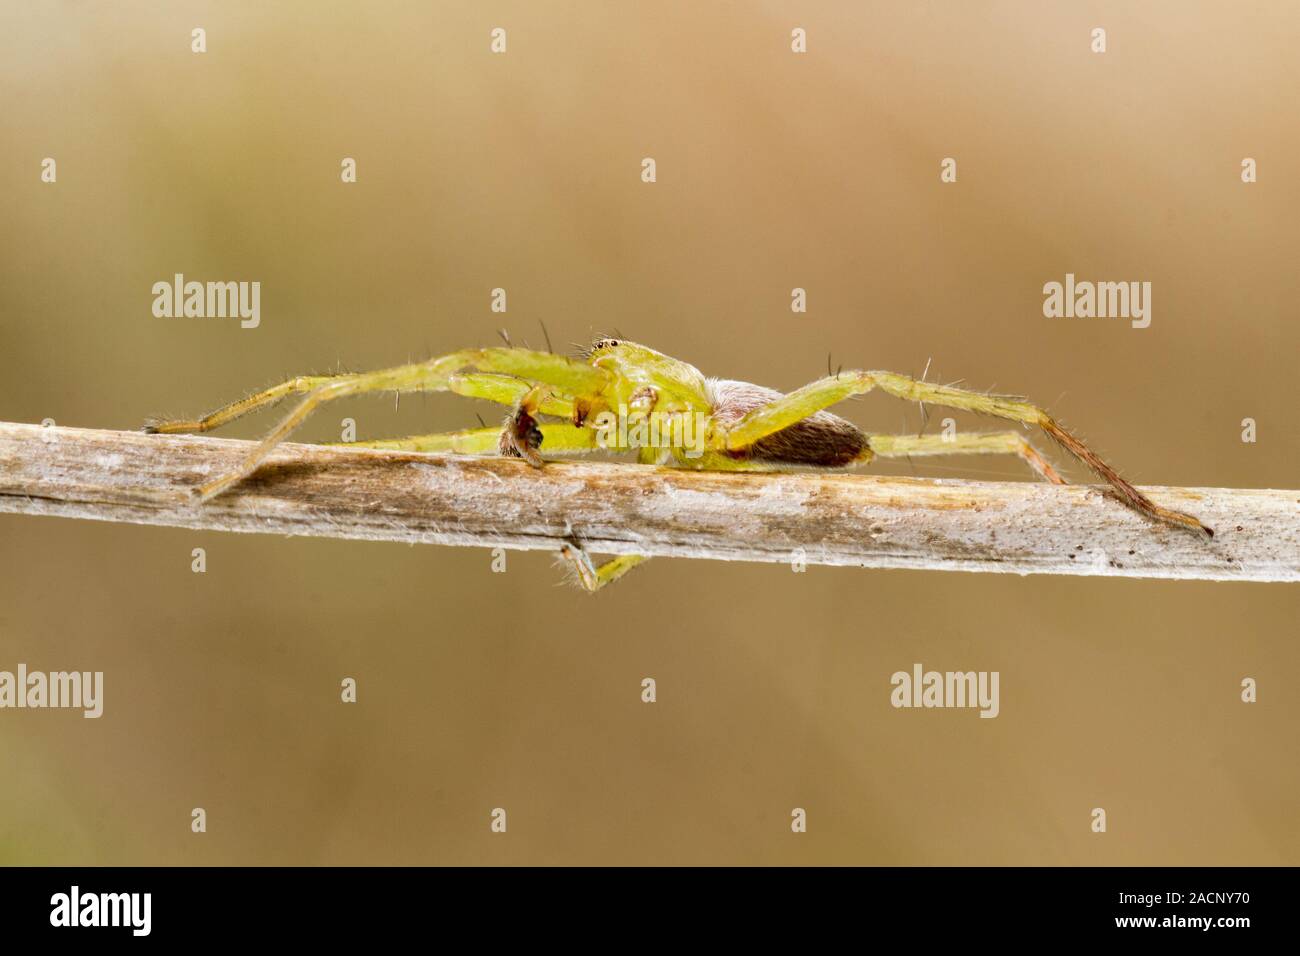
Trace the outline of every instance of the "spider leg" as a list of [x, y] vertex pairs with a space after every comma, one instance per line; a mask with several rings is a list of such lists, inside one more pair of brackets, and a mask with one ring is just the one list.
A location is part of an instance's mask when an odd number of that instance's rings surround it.
[[[388, 439], [325, 443], [335, 447], [353, 447], [424, 452], [449, 452], [459, 454], [485, 454], [497, 451], [502, 432], [502, 427], [489, 427], [484, 423], [481, 428]], [[517, 407], [536, 387], [529, 381], [512, 376], [493, 373], [470, 372], [451, 376], [449, 386], [451, 391], [462, 396], [484, 399]], [[573, 426], [556, 427], [553, 422], [541, 426], [549, 450], [589, 450], [594, 448], [594, 438], [588, 439], [584, 429]], [[537, 409], [541, 414], [564, 418], [573, 418], [575, 406], [574, 400], [546, 388], [540, 392], [541, 400], [537, 402]]]
[[[536, 386], [534, 382], [513, 376], [496, 373], [468, 372], [452, 375], [449, 380], [449, 387], [452, 392], [463, 396], [483, 399], [511, 406], [519, 406]], [[552, 388], [540, 393], [535, 411], [545, 415], [574, 419], [578, 403], [574, 398], [559, 393]]]
[[649, 556], [639, 555], [620, 555], [596, 567], [585, 549], [577, 545], [570, 544], [561, 548], [561, 556], [573, 566], [578, 583], [587, 591], [593, 593], [619, 579], [634, 567], [649, 560]]
[[[400, 438], [352, 442], [328, 443], [333, 447], [363, 448], [420, 452], [443, 452], [472, 455], [494, 454], [498, 452], [503, 431], [502, 427], [486, 427]], [[548, 422], [537, 425], [541, 435], [540, 445], [549, 453], [580, 452], [597, 450], [597, 434], [594, 430], [560, 422]]]
[[144, 431], [151, 433], [207, 432], [220, 427], [261, 408], [276, 404], [289, 395], [309, 392], [332, 381], [348, 377], [348, 375], [334, 376], [299, 376], [256, 393], [222, 407], [203, 417], [191, 420], [170, 420], [150, 419], [145, 422]]
[[347, 396], [374, 391], [450, 391], [452, 377], [469, 369], [499, 373], [544, 383], [569, 394], [599, 394], [608, 380], [607, 373], [587, 365], [547, 353], [511, 348], [491, 348], [460, 351], [424, 362], [371, 372], [331, 377], [322, 382], [311, 378], [296, 379], [220, 410], [195, 423], [164, 423], [154, 426], [154, 430], [184, 430], [184, 426], [198, 424], [201, 430], [208, 430], [263, 405], [268, 404], [296, 391], [308, 390], [304, 400], [270, 432], [238, 468], [198, 488], [199, 500], [209, 500], [245, 478], [322, 403]]
[[501, 433], [501, 428], [486, 427], [398, 438], [348, 442], [332, 442], [327, 444], [331, 447], [361, 448], [420, 452], [445, 452], [470, 455], [496, 453]]
[[1040, 427], [1058, 443], [1107, 482], [1120, 499], [1131, 508], [1154, 519], [1191, 529], [1210, 537], [1214, 532], [1192, 516], [1156, 505], [1124, 479], [1079, 439], [1053, 420], [1045, 411], [1030, 403], [1004, 396], [986, 394], [917, 380], [912, 377], [886, 371], [854, 371], [816, 381], [750, 412], [729, 427], [716, 429], [712, 437], [712, 447], [733, 451], [746, 448], [761, 439], [845, 399], [878, 388], [897, 398], [970, 411]]
[[979, 454], [1013, 454], [1019, 457], [1042, 478], [1055, 484], [1067, 483], [1035, 447], [1018, 431], [959, 434], [950, 436], [874, 435], [869, 436], [869, 446], [876, 456], [888, 458], [898, 457]]
[[[412, 391], [458, 391], [462, 388], [490, 391], [494, 383], [498, 394], [507, 387], [504, 380], [529, 383], [544, 382], [569, 395], [597, 393], [608, 381], [607, 373], [580, 362], [547, 353], [515, 348], [465, 349], [431, 360], [368, 373], [321, 376], [298, 376], [222, 407], [198, 420], [151, 420], [144, 425], [147, 432], [167, 433], [211, 431], [259, 409], [275, 404], [292, 394], [307, 394], [329, 385], [364, 380], [370, 384], [362, 391], [379, 390]], [[475, 375], [471, 370], [495, 375]], [[497, 400], [490, 393], [480, 396]]]
[[404, 391], [393, 381], [384, 380], [381, 385], [379, 377], [389, 374], [381, 372], [350, 376], [334, 380], [312, 390], [254, 449], [237, 468], [199, 487], [196, 492], [200, 501], [207, 501], [241, 481], [253, 472], [277, 446], [283, 441], [322, 403], [339, 398], [364, 392], [393, 389]]

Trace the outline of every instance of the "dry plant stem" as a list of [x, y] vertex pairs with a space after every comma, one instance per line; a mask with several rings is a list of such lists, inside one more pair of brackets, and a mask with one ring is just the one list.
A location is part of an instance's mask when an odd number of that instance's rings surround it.
[[551, 462], [539, 471], [518, 460], [286, 444], [252, 478], [207, 504], [194, 503], [190, 490], [239, 463], [253, 444], [244, 441], [0, 423], [0, 511], [213, 530], [559, 551], [567, 542], [580, 542], [589, 552], [753, 561], [874, 567], [1219, 580], [1300, 581], [1300, 491], [1152, 487], [1141, 489], [1160, 504], [1196, 514], [1217, 531], [1213, 541], [1177, 528], [1153, 523], [1110, 499], [1097, 487], [918, 479], [835, 473], [768, 474], [700, 472], [601, 462]]

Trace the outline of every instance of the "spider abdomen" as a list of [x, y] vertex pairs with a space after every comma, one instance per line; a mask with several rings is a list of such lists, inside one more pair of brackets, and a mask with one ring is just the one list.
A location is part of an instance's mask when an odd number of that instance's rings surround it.
[[[729, 453], [734, 457], [751, 460], [814, 467], [837, 468], [870, 458], [868, 437], [851, 422], [825, 411], [820, 411], [759, 440], [752, 446]], [[707, 386], [713, 416], [719, 425], [731, 426], [748, 413], [782, 397], [782, 392], [750, 383], [730, 380], [710, 380]]]

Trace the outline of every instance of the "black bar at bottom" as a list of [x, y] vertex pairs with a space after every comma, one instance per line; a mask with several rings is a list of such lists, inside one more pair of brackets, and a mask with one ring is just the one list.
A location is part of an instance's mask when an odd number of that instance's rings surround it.
[[434, 943], [460, 938], [500, 944], [503, 933], [516, 933], [534, 945], [592, 937], [611, 945], [641, 939], [672, 947], [700, 933], [734, 943], [750, 936], [772, 944], [774, 936], [844, 932], [862, 942], [901, 933], [927, 946], [937, 940], [988, 941], [1105, 935], [1175, 944], [1199, 938], [1230, 942], [1258, 930], [1278, 932], [1290, 921], [1281, 913], [1295, 879], [1293, 869], [1132, 868], [690, 869], [569, 869], [157, 868], [12, 868], [0, 870], [0, 925], [6, 944], [22, 939], [90, 945], [158, 940], [167, 943], [230, 941], [365, 942], [423, 929]]

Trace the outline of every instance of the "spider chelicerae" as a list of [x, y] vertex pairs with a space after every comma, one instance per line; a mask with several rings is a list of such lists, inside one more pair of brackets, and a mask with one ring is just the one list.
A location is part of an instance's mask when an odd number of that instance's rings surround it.
[[[1194, 517], [1153, 503], [1041, 408], [1022, 399], [943, 385], [888, 371], [841, 371], [787, 393], [740, 381], [706, 378], [696, 367], [639, 344], [616, 338], [599, 338], [579, 359], [516, 346], [466, 349], [424, 361], [371, 372], [293, 378], [191, 421], [151, 421], [146, 432], [207, 432], [297, 393], [305, 397], [235, 469], [197, 488], [198, 499], [209, 500], [242, 481], [323, 402], [367, 392], [447, 391], [510, 406], [505, 425], [395, 439], [347, 443], [355, 447], [466, 454], [506, 454], [542, 467], [541, 453], [576, 454], [600, 451], [636, 451], [641, 463], [717, 471], [746, 471], [797, 468], [845, 468], [881, 457], [986, 454], [1015, 454], [1046, 481], [1066, 483], [1026, 437], [1016, 430], [950, 435], [872, 435], [826, 409], [846, 399], [878, 389], [900, 399], [980, 413], [1040, 429], [1103, 479], [1122, 503], [1151, 519], [1210, 536], [1214, 533]], [[562, 549], [584, 588], [594, 592], [649, 558], [625, 554], [597, 566], [578, 544]], [[612, 413], [641, 416], [663, 440], [651, 447], [603, 425]], [[696, 436], [688, 447], [682, 436]]]

